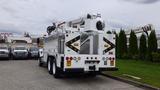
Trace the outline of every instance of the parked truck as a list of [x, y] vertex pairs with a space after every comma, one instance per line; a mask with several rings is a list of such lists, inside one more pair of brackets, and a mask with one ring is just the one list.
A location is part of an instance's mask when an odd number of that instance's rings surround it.
[[13, 47], [12, 46], [11, 55], [12, 59], [27, 59], [28, 57], [28, 49], [24, 46], [19, 46], [21, 45]]
[[15, 36], [13, 37], [9, 37], [8, 36], [7, 41], [9, 44], [11, 49], [10, 53], [11, 51], [11, 56], [10, 54], [12, 60], [13, 59], [23, 59], [21, 58], [25, 59], [28, 59], [29, 57], [29, 48], [33, 46], [32, 41], [33, 40], [29, 37], [23, 37], [19, 36], [21, 37], [16, 36], [18, 37]]
[[41, 56], [39, 60], [39, 66], [44, 66], [42, 65], [46, 64], [48, 68], [48, 72], [54, 76], [55, 78], [59, 78], [62, 74], [74, 72], [75, 73], [90, 73], [94, 75], [95, 75], [102, 71], [113, 71], [117, 70], [116, 66], [115, 47], [115, 35], [111, 33], [107, 35], [107, 31], [105, 28], [105, 23], [102, 19], [100, 14], [95, 15], [91, 15], [89, 14], [85, 16], [78, 19], [66, 22], [58, 23], [53, 23], [53, 26], [48, 26], [47, 31], [48, 35], [44, 37], [44, 43], [43, 54], [41, 54]]
[[0, 58], [7, 59], [11, 58], [10, 57], [10, 52], [9, 47], [7, 43], [0, 43]]

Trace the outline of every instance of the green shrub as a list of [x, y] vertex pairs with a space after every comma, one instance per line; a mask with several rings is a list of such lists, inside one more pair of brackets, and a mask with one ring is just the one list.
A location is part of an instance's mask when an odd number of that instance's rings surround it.
[[152, 54], [152, 61], [155, 62], [160, 62], [160, 53], [154, 52]]
[[138, 60], [139, 59], [139, 55], [137, 54], [135, 55], [134, 56], [133, 54], [132, 59]]
[[122, 59], [130, 59], [131, 55], [130, 57], [127, 53], [124, 53], [121, 58]]

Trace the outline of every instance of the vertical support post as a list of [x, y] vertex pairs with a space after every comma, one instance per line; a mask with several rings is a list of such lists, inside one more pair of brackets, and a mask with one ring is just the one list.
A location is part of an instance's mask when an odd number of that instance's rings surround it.
[[91, 35], [90, 38], [90, 54], [93, 54], [93, 35]]

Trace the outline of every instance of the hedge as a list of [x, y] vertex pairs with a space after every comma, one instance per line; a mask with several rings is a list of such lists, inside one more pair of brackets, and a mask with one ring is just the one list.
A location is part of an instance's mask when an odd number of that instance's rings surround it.
[[157, 52], [153, 52], [152, 55], [152, 61], [155, 62], [160, 62], [160, 53]]

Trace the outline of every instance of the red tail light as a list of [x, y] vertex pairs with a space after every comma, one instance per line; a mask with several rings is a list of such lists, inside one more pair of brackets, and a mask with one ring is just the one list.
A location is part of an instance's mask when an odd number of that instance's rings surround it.
[[69, 60], [69, 57], [66, 57], [66, 60]]
[[74, 58], [70, 57], [70, 61], [71, 60]]

